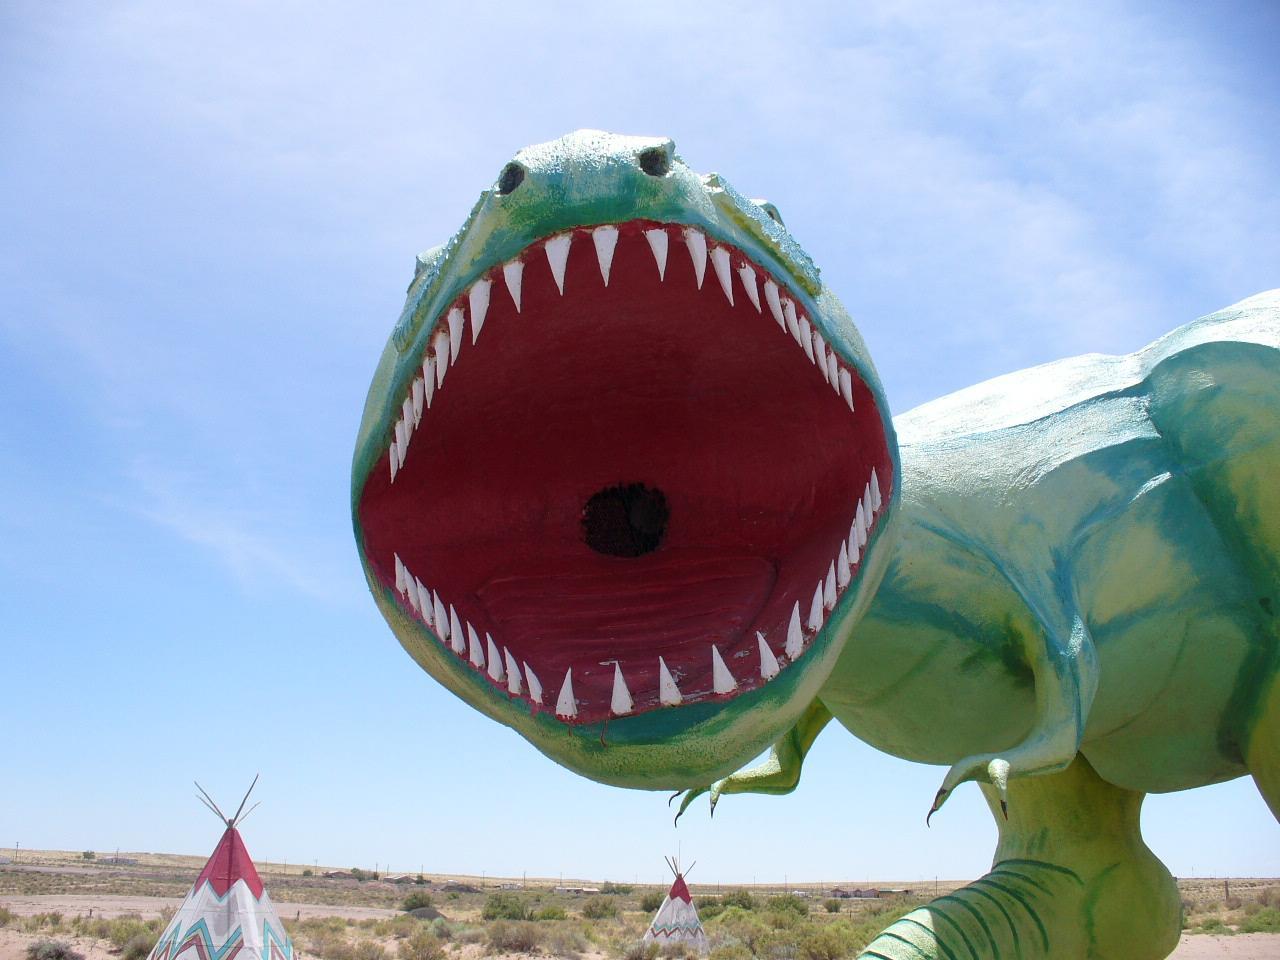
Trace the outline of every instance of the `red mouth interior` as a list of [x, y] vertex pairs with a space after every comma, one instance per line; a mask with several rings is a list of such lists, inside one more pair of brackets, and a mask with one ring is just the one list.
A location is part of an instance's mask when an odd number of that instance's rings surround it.
[[851, 367], [854, 412], [772, 317], [762, 289], [757, 312], [736, 273], [744, 258], [733, 251], [735, 305], [731, 306], [708, 259], [701, 289], [679, 228], [671, 226], [664, 282], [642, 231], [655, 224], [622, 224], [606, 287], [589, 231], [576, 231], [560, 294], [540, 243], [525, 251], [520, 313], [495, 267], [491, 300], [477, 343], [468, 326], [460, 354], [424, 414], [393, 484], [385, 457], [366, 481], [358, 511], [369, 564], [394, 592], [396, 556], [463, 621], [533, 670], [545, 689], [542, 706], [550, 709], [570, 667], [580, 723], [608, 717], [617, 661], [638, 711], [658, 706], [660, 655], [687, 701], [713, 696], [711, 645], [715, 645], [741, 690], [762, 684], [757, 630], [781, 662], [794, 604], [803, 615], [849, 532], [856, 506], [874, 466], [883, 485], [893, 470], [873, 395]]

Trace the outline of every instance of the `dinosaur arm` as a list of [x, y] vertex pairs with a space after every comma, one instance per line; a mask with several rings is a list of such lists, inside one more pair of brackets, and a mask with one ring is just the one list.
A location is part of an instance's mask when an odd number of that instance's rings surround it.
[[695, 798], [705, 793], [710, 792], [710, 805], [713, 812], [722, 794], [747, 793], [782, 795], [789, 793], [798, 785], [804, 758], [819, 734], [832, 718], [832, 714], [821, 701], [815, 699], [788, 732], [772, 746], [768, 759], [759, 765], [741, 770], [707, 788], [699, 788], [686, 791], [676, 817], [677, 821]]

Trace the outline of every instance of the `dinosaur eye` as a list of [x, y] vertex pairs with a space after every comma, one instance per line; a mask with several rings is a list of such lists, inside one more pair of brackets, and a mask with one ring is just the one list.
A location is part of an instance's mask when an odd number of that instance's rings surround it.
[[525, 170], [519, 163], [511, 162], [504, 167], [498, 179], [497, 186], [500, 194], [506, 195], [511, 193], [520, 186], [525, 176]]
[[648, 176], [660, 177], [665, 176], [670, 170], [670, 158], [665, 148], [653, 147], [642, 151], [638, 156], [638, 161], [641, 168]]

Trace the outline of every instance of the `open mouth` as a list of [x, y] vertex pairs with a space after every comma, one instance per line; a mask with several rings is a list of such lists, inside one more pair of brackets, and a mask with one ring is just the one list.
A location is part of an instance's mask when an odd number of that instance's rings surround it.
[[494, 265], [437, 318], [383, 455], [365, 481], [357, 506], [367, 564], [406, 614], [423, 624], [433, 642], [500, 694], [571, 723], [586, 723], [694, 702], [730, 698], [768, 683], [804, 657], [845, 592], [856, 587], [894, 473], [877, 399], [854, 367], [830, 347], [796, 292], [740, 251], [692, 227], [638, 220], [570, 231], [534, 243], [510, 262]]

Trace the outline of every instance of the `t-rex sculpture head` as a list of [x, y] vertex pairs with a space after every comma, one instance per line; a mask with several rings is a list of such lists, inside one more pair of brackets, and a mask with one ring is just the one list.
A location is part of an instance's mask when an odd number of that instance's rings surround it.
[[582, 131], [516, 153], [451, 240], [419, 257], [405, 307], [376, 369], [361, 424], [353, 464], [352, 506], [359, 553], [376, 603], [407, 651], [436, 679], [476, 708], [515, 729], [559, 763], [593, 779], [625, 786], [678, 788], [702, 785], [741, 766], [791, 726], [824, 681], [883, 574], [898, 488], [896, 442], [877, 375], [858, 331], [770, 204], [746, 199], [717, 175], [701, 176], [682, 163], [671, 140]]

